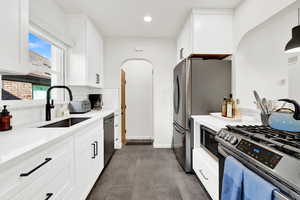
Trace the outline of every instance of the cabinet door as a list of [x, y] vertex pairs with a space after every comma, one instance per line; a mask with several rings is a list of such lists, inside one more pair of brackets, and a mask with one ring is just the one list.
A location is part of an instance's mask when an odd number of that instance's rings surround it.
[[92, 137], [90, 140], [89, 140], [85, 143], [83, 143], [81, 147], [76, 147], [76, 190], [78, 194], [79, 199], [85, 199], [94, 183], [94, 178], [93, 171], [91, 171], [95, 168], [91, 165], [93, 165], [94, 153], [94, 144], [93, 146], [94, 141]]
[[101, 157], [103, 145], [100, 136], [102, 128], [101, 127], [101, 121], [99, 120], [92, 125], [88, 127], [88, 128], [77, 133], [75, 137], [75, 158], [76, 188], [75, 190], [79, 199], [82, 200], [86, 198], [93, 186], [100, 174], [103, 168], [103, 163], [102, 165]]
[[187, 58], [188, 57], [193, 53], [192, 50], [192, 17], [190, 17], [187, 21], [182, 30], [178, 38], [177, 45], [177, 59], [178, 63], [183, 59]]
[[194, 48], [193, 52], [197, 54], [233, 54], [233, 34], [232, 15], [231, 13], [211, 14], [203, 14], [199, 13], [194, 15], [194, 36], [193, 41]]
[[0, 22], [1, 29], [0, 46], [0, 73], [27, 74], [30, 70], [29, 62], [28, 43], [29, 21], [29, 4], [28, 0], [10, 0], [8, 1], [2, 1], [2, 4], [0, 8], [0, 13], [1, 17]]
[[104, 47], [103, 40], [100, 34], [99, 39], [99, 65], [100, 69], [99, 67], [100, 80], [99, 87], [102, 88], [104, 87]]
[[96, 29], [92, 23], [88, 21], [87, 24], [87, 60], [88, 78], [89, 76], [88, 81], [89, 85], [95, 87], [99, 87], [100, 81], [100, 72], [99, 74], [100, 68], [99, 60], [100, 52], [99, 54], [100, 49], [99, 45], [99, 37], [97, 32]]
[[93, 180], [97, 180], [97, 179], [101, 173], [104, 167], [104, 146], [103, 131], [99, 132], [95, 134], [94, 140], [95, 148], [95, 156], [92, 160], [91, 168], [92, 168], [91, 172], [93, 172], [92, 174]]

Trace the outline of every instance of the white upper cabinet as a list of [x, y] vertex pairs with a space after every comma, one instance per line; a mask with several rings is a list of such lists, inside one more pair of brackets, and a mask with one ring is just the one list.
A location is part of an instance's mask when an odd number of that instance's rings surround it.
[[179, 35], [177, 42], [177, 57], [179, 61], [193, 54], [233, 54], [233, 17], [232, 10], [228, 9], [197, 9], [192, 12]]
[[30, 69], [29, 61], [28, 44], [29, 22], [29, 0], [10, 0], [8, 1], [2, 1], [2, 5], [0, 7], [0, 13], [1, 17], [0, 22], [1, 29], [0, 46], [0, 74], [25, 74], [29, 73]]
[[82, 15], [70, 15], [68, 18], [69, 23], [69, 27], [71, 36], [75, 43], [75, 46], [71, 50], [70, 57], [69, 80], [69, 85], [80, 86], [87, 86], [97, 88], [102, 88], [103, 86], [104, 75], [103, 70], [103, 41], [102, 37], [99, 33], [96, 28], [93, 24], [86, 16]]

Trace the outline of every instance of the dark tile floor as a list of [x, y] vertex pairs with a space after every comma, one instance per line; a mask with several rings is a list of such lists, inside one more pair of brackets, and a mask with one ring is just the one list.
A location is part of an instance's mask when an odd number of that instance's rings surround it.
[[195, 176], [185, 174], [177, 162], [171, 149], [153, 149], [152, 146], [135, 146], [125, 146], [123, 149], [116, 152], [108, 166], [103, 173], [88, 198], [88, 200], [207, 200], [209, 199], [203, 190]]

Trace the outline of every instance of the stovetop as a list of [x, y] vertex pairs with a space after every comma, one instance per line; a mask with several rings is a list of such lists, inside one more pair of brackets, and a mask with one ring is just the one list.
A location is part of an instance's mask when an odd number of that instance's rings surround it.
[[268, 126], [228, 126], [228, 131], [233, 132], [236, 134], [241, 135], [254, 141], [257, 143], [265, 145], [274, 149], [275, 149], [280, 152], [296, 158], [300, 160], [300, 133], [295, 133], [277, 130], [272, 128]]

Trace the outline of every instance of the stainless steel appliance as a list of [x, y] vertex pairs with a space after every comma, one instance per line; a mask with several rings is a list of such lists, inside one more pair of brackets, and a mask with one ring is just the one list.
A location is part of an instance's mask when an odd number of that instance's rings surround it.
[[111, 158], [114, 152], [115, 152], [114, 145], [114, 114], [112, 114], [104, 118], [104, 166], [106, 166]]
[[89, 99], [91, 103], [91, 109], [96, 110], [101, 110], [103, 105], [103, 103], [102, 94], [89, 94]]
[[69, 110], [71, 114], [79, 114], [86, 113], [90, 111], [91, 111], [91, 103], [87, 100], [83, 100], [81, 101], [71, 101], [69, 104]]
[[294, 133], [275, 130], [267, 126], [228, 126], [228, 128], [220, 131], [216, 137], [216, 139], [219, 143], [218, 150], [220, 154], [219, 160], [220, 172], [220, 188], [222, 188], [222, 182], [224, 170], [224, 161], [227, 156], [231, 156], [235, 158], [251, 170], [278, 188], [278, 191], [275, 191], [274, 195], [277, 200], [300, 200], [300, 178], [299, 174], [300, 164], [300, 133]]
[[229, 95], [231, 92], [231, 61], [217, 60], [204, 60], [197, 58], [190, 58], [184, 60], [175, 67], [174, 72], [174, 93], [173, 97], [174, 111], [174, 120], [173, 127], [174, 125], [173, 138], [173, 149], [177, 159], [186, 172], [192, 172], [192, 159], [193, 137], [191, 126], [192, 126], [191, 115], [205, 115], [214, 112], [220, 111], [220, 107], [225, 96]]
[[217, 157], [218, 157], [218, 143], [215, 138], [215, 137], [217, 134], [217, 132], [205, 126], [201, 126], [200, 129], [200, 143], [202, 147], [206, 149], [206, 150], [210, 152]]

